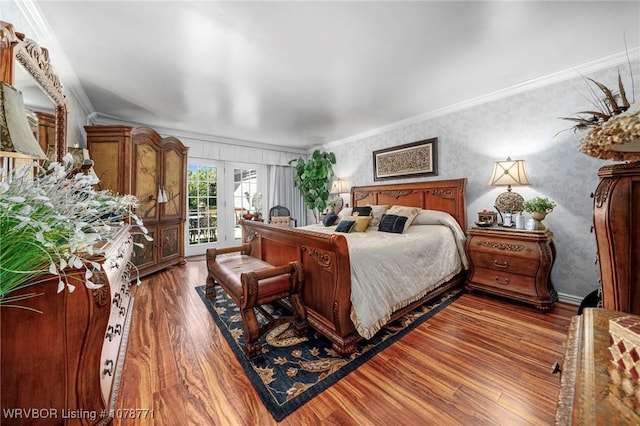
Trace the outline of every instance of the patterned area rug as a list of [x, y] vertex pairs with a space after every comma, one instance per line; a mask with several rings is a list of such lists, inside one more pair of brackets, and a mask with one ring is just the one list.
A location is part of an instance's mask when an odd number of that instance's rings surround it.
[[[461, 288], [455, 288], [437, 298], [433, 301], [406, 314], [402, 317], [386, 326], [370, 340], [360, 342], [355, 353], [345, 358], [341, 357], [332, 349], [329, 341], [310, 327], [306, 337], [297, 337], [289, 328], [289, 324], [284, 324], [273, 329], [260, 339], [263, 344], [263, 355], [250, 361], [245, 357], [242, 347], [244, 343], [243, 329], [239, 307], [218, 287], [215, 300], [208, 300], [205, 295], [205, 286], [198, 286], [196, 290], [242, 365], [244, 370], [263, 402], [275, 419], [279, 421], [342, 378], [426, 320], [453, 302], [462, 292]], [[275, 316], [283, 313], [282, 308], [268, 305], [264, 308]], [[260, 324], [266, 323], [266, 319], [257, 311]]]

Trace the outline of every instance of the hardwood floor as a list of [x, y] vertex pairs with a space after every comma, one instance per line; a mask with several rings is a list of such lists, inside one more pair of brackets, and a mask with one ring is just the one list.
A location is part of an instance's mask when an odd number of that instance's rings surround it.
[[[477, 293], [467, 294], [284, 419], [281, 425], [432, 425], [551, 425], [554, 421], [560, 376], [551, 374], [551, 364], [561, 359], [570, 318], [577, 312], [577, 306], [558, 303], [549, 313], [541, 313], [531, 307]], [[147, 277], [134, 291], [135, 303], [126, 359], [120, 386], [118, 408], [137, 417], [145, 416], [141, 409], [153, 409], [153, 418], [116, 418], [114, 425], [268, 425], [277, 423], [263, 405], [193, 287], [205, 283], [206, 271], [204, 260], [190, 260], [186, 264]]]

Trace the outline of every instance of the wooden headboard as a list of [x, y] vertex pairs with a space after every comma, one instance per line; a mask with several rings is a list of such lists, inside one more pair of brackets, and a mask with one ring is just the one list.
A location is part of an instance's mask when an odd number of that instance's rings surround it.
[[364, 206], [368, 204], [375, 205], [400, 205], [447, 212], [455, 218], [463, 230], [466, 230], [466, 201], [465, 197], [466, 177], [457, 179], [394, 184], [351, 187], [351, 205], [355, 207]]

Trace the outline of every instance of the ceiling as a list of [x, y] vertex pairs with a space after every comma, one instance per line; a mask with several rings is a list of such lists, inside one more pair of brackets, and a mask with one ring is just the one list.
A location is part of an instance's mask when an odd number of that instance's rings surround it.
[[512, 1], [487, 2], [379, 1], [206, 2], [202, 1], [47, 1], [36, 2], [42, 16], [56, 38], [76, 76], [62, 81], [76, 93], [86, 93], [85, 106], [96, 118], [147, 124], [159, 128], [202, 135], [206, 139], [224, 138], [304, 149], [353, 136], [476, 98], [614, 54], [640, 45], [640, 2]]

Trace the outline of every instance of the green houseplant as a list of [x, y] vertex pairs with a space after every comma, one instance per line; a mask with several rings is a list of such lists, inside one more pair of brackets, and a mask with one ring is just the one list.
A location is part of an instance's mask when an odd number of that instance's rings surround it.
[[315, 150], [307, 160], [301, 157], [290, 161], [289, 164], [296, 163], [294, 173], [294, 185], [301, 191], [305, 205], [313, 211], [316, 222], [319, 220], [319, 212], [324, 210], [327, 206], [327, 201], [329, 197], [328, 182], [334, 174], [332, 165], [336, 164], [335, 155], [331, 152], [322, 152]]
[[523, 205], [525, 211], [531, 214], [532, 218], [536, 221], [536, 229], [544, 231], [545, 227], [542, 223], [542, 221], [546, 216], [549, 213], [555, 208], [556, 204], [552, 201], [545, 197], [535, 197], [535, 198], [525, 201]]

